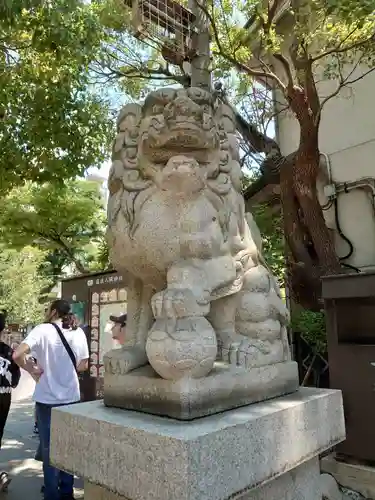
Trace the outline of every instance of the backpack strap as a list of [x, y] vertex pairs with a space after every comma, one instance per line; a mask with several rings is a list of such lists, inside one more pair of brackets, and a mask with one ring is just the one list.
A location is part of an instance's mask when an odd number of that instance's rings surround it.
[[73, 364], [75, 371], [77, 371], [77, 365], [76, 358], [72, 350], [63, 333], [59, 326], [54, 323], [50, 323], [53, 325], [57, 332]]

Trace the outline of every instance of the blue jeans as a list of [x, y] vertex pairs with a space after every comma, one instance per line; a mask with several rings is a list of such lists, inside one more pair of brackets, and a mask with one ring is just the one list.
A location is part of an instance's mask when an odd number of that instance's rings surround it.
[[51, 417], [52, 408], [60, 405], [53, 406], [40, 403], [36, 403], [36, 414], [39, 433], [43, 464], [44, 482], [45, 489], [44, 498], [46, 500], [60, 500], [64, 498], [73, 498], [73, 492], [74, 478], [71, 474], [58, 470], [50, 465], [50, 439]]

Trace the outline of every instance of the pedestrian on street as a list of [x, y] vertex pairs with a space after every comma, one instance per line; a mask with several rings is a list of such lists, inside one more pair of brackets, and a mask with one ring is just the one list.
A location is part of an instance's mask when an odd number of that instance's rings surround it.
[[[11, 404], [11, 393], [13, 388], [17, 387], [21, 376], [20, 369], [16, 363], [12, 360], [13, 351], [9, 345], [2, 341], [2, 334], [4, 333], [6, 325], [6, 312], [0, 312], [0, 447], [1, 449], [3, 435]], [[0, 491], [6, 491], [11, 480], [6, 472], [3, 470], [0, 474]]]
[[[87, 341], [84, 333], [80, 328], [67, 330], [63, 328], [70, 319], [70, 306], [67, 301], [59, 299], [54, 301], [46, 311], [46, 323], [39, 325], [33, 329], [14, 353], [14, 359], [18, 365], [28, 371], [37, 383], [36, 384], [34, 396], [42, 455], [45, 491], [45, 500], [74, 500], [73, 494], [74, 476], [50, 466], [50, 433], [52, 408], [80, 402], [80, 390], [78, 376], [78, 372], [87, 370], [89, 354]], [[35, 353], [37, 363], [27, 358], [31, 352]]]
[[[63, 319], [62, 326], [64, 335], [67, 335], [65, 330], [74, 331], [78, 330], [79, 324], [79, 320], [74, 314], [70, 313], [67, 317]], [[40, 439], [39, 441], [38, 447], [35, 454], [34, 459], [38, 461], [43, 462], [42, 449]], [[35, 419], [34, 434], [35, 432], [35, 426], [37, 430], [36, 412], [36, 407], [35, 409]], [[45, 491], [45, 485], [43, 484], [41, 488], [41, 492], [44, 493]], [[38, 363], [34, 355], [34, 363]], [[82, 334], [79, 331], [78, 334]], [[35, 433], [38, 434], [38, 431]]]

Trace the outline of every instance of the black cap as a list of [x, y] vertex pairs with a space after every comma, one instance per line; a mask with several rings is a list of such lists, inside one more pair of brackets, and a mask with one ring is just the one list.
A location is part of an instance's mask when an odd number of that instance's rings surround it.
[[120, 326], [125, 326], [127, 321], [127, 315], [128, 314], [124, 313], [117, 316], [113, 316], [112, 314], [109, 318], [112, 322], [117, 323], [122, 325]]

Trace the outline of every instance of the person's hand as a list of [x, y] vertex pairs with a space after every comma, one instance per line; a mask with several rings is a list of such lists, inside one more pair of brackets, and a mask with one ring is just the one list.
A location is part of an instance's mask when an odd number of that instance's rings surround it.
[[35, 364], [30, 374], [35, 381], [35, 382], [39, 382], [40, 378], [44, 372], [42, 368]]
[[26, 364], [25, 368], [35, 381], [35, 382], [39, 382], [40, 378], [41, 377], [43, 373], [43, 369], [35, 363], [34, 362], [33, 360], [29, 359]]

